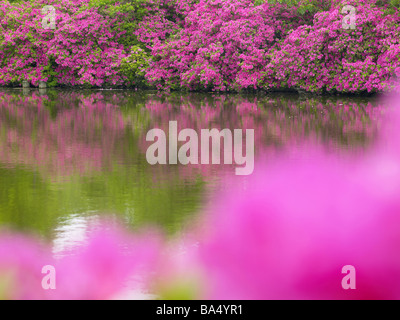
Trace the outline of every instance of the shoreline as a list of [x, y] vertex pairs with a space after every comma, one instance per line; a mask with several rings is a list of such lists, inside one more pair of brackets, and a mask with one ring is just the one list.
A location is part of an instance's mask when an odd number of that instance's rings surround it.
[[266, 96], [270, 94], [288, 94], [297, 95], [301, 97], [353, 97], [374, 98], [374, 97], [390, 95], [390, 92], [379, 92], [367, 93], [363, 92], [359, 93], [339, 93], [341, 92], [331, 93], [326, 92], [318, 93], [292, 89], [277, 89], [263, 90], [261, 89], [249, 91], [244, 90], [242, 91], [200, 91], [178, 90], [159, 90], [151, 88], [113, 87], [115, 88], [87, 88], [80, 86], [60, 86], [43, 88], [33, 87], [26, 88], [14, 86], [0, 86], [0, 90], [28, 90], [26, 91], [35, 90], [39, 90], [74, 91], [117, 91], [151, 93], [172, 94], [170, 93], [187, 94], [198, 94], [221, 95], [262, 95]]

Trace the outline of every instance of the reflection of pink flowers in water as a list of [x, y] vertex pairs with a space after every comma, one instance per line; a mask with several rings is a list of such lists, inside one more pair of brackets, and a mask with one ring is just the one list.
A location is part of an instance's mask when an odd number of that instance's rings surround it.
[[[283, 149], [288, 149], [309, 139], [313, 144], [322, 142], [330, 149], [357, 148], [367, 144], [375, 137], [383, 108], [371, 104], [328, 101], [323, 103], [317, 99], [304, 101], [275, 97], [233, 96], [219, 95], [211, 97], [191, 95], [176, 97], [159, 97], [150, 95], [146, 96], [140, 114], [145, 116], [146, 121], [139, 122], [132, 114], [125, 115], [116, 105], [127, 105], [126, 95], [112, 96], [100, 93], [83, 94], [66, 92], [58, 93], [57, 97], [38, 96], [34, 91], [28, 96], [21, 96], [14, 94], [0, 93], [0, 124], [3, 130], [0, 134], [0, 158], [3, 164], [10, 166], [21, 164], [36, 168], [45, 175], [53, 177], [75, 174], [85, 174], [111, 168], [115, 162], [132, 162], [131, 154], [123, 151], [121, 147], [137, 135], [129, 132], [128, 127], [139, 130], [139, 151], [144, 155], [149, 145], [145, 140], [146, 132], [153, 128], [161, 128], [168, 132], [168, 121], [173, 120], [177, 121], [179, 129], [191, 128], [200, 134], [201, 129], [254, 129], [256, 154], [267, 154], [270, 158]], [[163, 176], [178, 172], [181, 177], [193, 178], [194, 174], [206, 178], [221, 174], [230, 174], [235, 168], [224, 165], [194, 165], [178, 166], [178, 171], [163, 168], [151, 169]], [[46, 105], [54, 102], [55, 117]]]
[[[110, 160], [107, 155], [123, 132], [125, 126], [121, 114], [116, 111], [116, 107], [111, 104], [102, 101], [102, 94], [94, 94], [89, 98], [80, 98], [81, 102], [80, 107], [62, 108], [54, 120], [48, 110], [41, 107], [42, 98], [34, 95], [25, 101], [12, 102], [12, 96], [3, 95], [0, 100], [0, 124], [7, 129], [7, 136], [0, 149], [0, 158], [3, 163], [11, 165], [20, 164], [37, 166], [45, 172], [55, 175], [67, 175], [75, 173], [85, 173], [105, 167], [110, 165]], [[15, 121], [15, 126], [11, 127], [10, 123]]]
[[[293, 149], [302, 148], [305, 143], [314, 144], [323, 144], [328, 150], [341, 151], [359, 151], [375, 139], [380, 124], [385, 106], [368, 103], [327, 100], [326, 102], [313, 98], [303, 101], [289, 99], [258, 97], [218, 95], [211, 99], [198, 97], [193, 100], [190, 95], [184, 98], [177, 99], [173, 97], [164, 101], [150, 100], [145, 104], [150, 113], [152, 121], [150, 129], [155, 128], [161, 128], [168, 135], [168, 124], [170, 120], [177, 121], [179, 131], [186, 128], [194, 129], [200, 135], [202, 129], [216, 129], [221, 130], [225, 128], [233, 129], [253, 129], [255, 137], [255, 147], [256, 157], [263, 156], [270, 159], [280, 156], [282, 150], [291, 153]], [[180, 177], [193, 178], [196, 174], [205, 178], [228, 175], [234, 171], [235, 162], [232, 166], [218, 165], [191, 164], [183, 166], [178, 166]], [[158, 176], [164, 174], [175, 174], [175, 170], [170, 170], [169, 166], [154, 166]], [[152, 142], [145, 142], [145, 131], [139, 144], [143, 154]], [[243, 147], [245, 144], [245, 135], [243, 135]], [[199, 148], [199, 157], [201, 157], [201, 148]], [[183, 145], [183, 141], [177, 145]], [[223, 151], [221, 146], [221, 155]]]

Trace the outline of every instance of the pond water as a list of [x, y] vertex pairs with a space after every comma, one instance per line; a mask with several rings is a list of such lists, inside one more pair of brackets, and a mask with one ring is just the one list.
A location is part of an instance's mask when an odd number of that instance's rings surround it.
[[[89, 223], [105, 217], [111, 220], [121, 221], [129, 228], [135, 229], [145, 226], [158, 226], [171, 235], [178, 233], [190, 225], [218, 192], [223, 178], [235, 176], [235, 165], [158, 165], [150, 165], [146, 159], [146, 151], [152, 142], [146, 141], [146, 135], [152, 128], [162, 128], [167, 133], [169, 121], [177, 121], [179, 128], [205, 129], [254, 129], [255, 155], [257, 160], [272, 164], [277, 154], [288, 156], [305, 145], [320, 145], [330, 152], [339, 154], [343, 157], [361, 155], [373, 145], [385, 112], [385, 106], [379, 105], [374, 98], [327, 97], [307, 97], [294, 94], [250, 95], [190, 94], [106, 90], [92, 91], [0, 89], [0, 225], [51, 240], [55, 254], [85, 239], [85, 231]], [[245, 185], [246, 176], [236, 180]]]

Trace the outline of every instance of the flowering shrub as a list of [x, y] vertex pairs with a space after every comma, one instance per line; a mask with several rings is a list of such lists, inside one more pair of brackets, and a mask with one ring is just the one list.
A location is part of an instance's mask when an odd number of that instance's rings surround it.
[[147, 74], [149, 81], [157, 83], [159, 87], [174, 88], [185, 87], [191, 90], [207, 89], [224, 91], [245, 88], [256, 88], [257, 81], [261, 76], [261, 70], [265, 63], [266, 53], [269, 47], [274, 44], [277, 31], [282, 29], [282, 25], [274, 16], [274, 12], [268, 2], [256, 7], [250, 0], [201, 0], [186, 17], [184, 28], [164, 43], [156, 43], [153, 48], [154, 62], [150, 64]]
[[31, 81], [35, 86], [40, 81], [47, 81], [49, 77], [49, 72], [50, 61], [47, 52], [49, 47], [49, 43], [52, 38], [52, 31], [41, 28], [40, 7], [39, 3], [28, 3], [11, 5], [7, 2], [2, 1], [0, 7], [0, 85], [14, 84], [26, 80]]
[[126, 55], [123, 46], [116, 41], [122, 36], [122, 33], [117, 33], [110, 28], [116, 21], [116, 19], [107, 19], [98, 13], [96, 8], [92, 8], [82, 12], [59, 14], [61, 19], [56, 28], [54, 38], [50, 41], [49, 46], [48, 55], [53, 56], [57, 66], [55, 70], [60, 83], [73, 85], [80, 84], [86, 84], [100, 86], [106, 83], [114, 85], [123, 83], [123, 79], [119, 73], [119, 68], [121, 61]]
[[289, 88], [298, 88], [313, 92], [329, 91], [344, 92], [360, 92], [364, 91], [373, 92], [390, 89], [388, 84], [395, 71], [400, 65], [400, 53], [399, 48], [400, 40], [399, 15], [384, 16], [383, 9], [362, 1], [358, 1], [357, 9], [356, 30], [347, 30], [342, 27], [343, 16], [341, 10], [345, 3], [334, 7], [329, 11], [317, 13], [312, 26], [304, 25], [291, 32], [279, 48], [270, 52], [271, 61], [266, 67], [263, 85], [268, 88], [280, 87]]
[[[11, 5], [3, 0], [0, 13], [0, 26], [2, 33], [0, 44], [0, 85], [12, 85], [28, 79], [35, 87], [39, 81], [47, 81], [51, 84], [72, 85], [94, 85], [101, 86], [106, 83], [115, 85], [123, 83], [123, 78], [119, 74], [119, 68], [121, 61], [126, 55], [123, 46], [116, 41], [122, 35], [112, 31], [111, 27], [115, 20], [108, 20], [99, 14], [95, 8], [77, 12], [85, 0], [63, 1], [57, 1], [51, 2], [40, 0], [31, 3], [27, 2]], [[53, 5], [56, 9], [56, 30], [44, 29], [41, 25], [42, 18], [41, 9], [46, 5]]]
[[[356, 29], [345, 30], [341, 24], [345, 16], [341, 11], [348, 2], [340, 0], [321, 1], [299, 0], [228, 0], [142, 0], [114, 2], [110, 0], [35, 0], [31, 2], [11, 2], [0, 0], [0, 85], [18, 85], [24, 80], [28, 80], [36, 87], [40, 81], [46, 81], [48, 85], [121, 86], [147, 87], [155, 85], [160, 89], [172, 89], [230, 91], [268, 89], [300, 89], [312, 92], [374, 92], [394, 89], [399, 74], [400, 18], [398, 1], [375, 0], [371, 1], [358, 0], [353, 3], [357, 10]], [[46, 4], [56, 7], [56, 29], [45, 30], [41, 25], [43, 16], [41, 10]]]
[[187, 13], [191, 11], [194, 1], [195, 0], [140, 0], [132, 1], [122, 0], [116, 3], [111, 0], [91, 0], [88, 6], [90, 8], [94, 7], [98, 8], [100, 13], [110, 19], [115, 19], [113, 29], [116, 33], [123, 32], [123, 37], [118, 38], [117, 42], [123, 44], [128, 54], [122, 61], [120, 70], [126, 81], [125, 84], [129, 86], [142, 87], [148, 87], [149, 84], [144, 77], [151, 58], [151, 50], [156, 43], [164, 43], [170, 35], [176, 33], [184, 23], [184, 18]]

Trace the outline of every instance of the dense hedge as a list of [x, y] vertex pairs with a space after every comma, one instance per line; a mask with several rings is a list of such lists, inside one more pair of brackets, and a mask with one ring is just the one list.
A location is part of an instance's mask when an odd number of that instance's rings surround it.
[[[344, 29], [341, 24], [345, 15], [341, 11], [348, 1], [282, 0], [146, 0], [122, 0], [116, 3], [110, 0], [36, 0], [28, 2], [16, 1], [12, 3], [0, 0], [0, 85], [16, 86], [26, 79], [36, 87], [40, 81], [46, 81], [49, 86], [61, 85], [70, 86], [95, 86], [156, 87], [160, 89], [222, 91], [293, 89], [315, 92], [375, 92], [393, 89], [396, 79], [400, 74], [400, 29], [399, 0], [353, 0], [352, 5], [357, 8], [356, 29]], [[40, 10], [47, 5], [56, 7], [56, 28], [45, 30], [42, 26], [43, 15]]]

